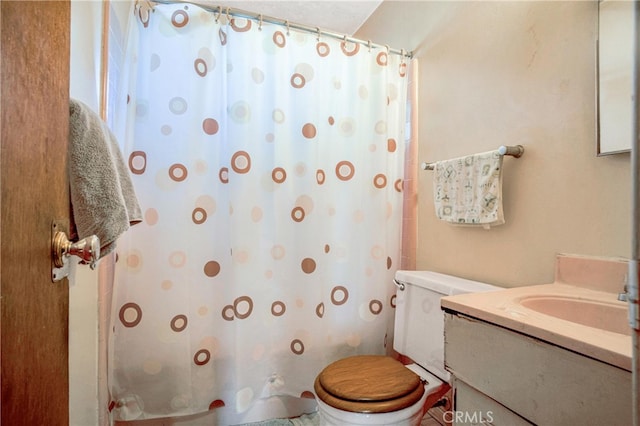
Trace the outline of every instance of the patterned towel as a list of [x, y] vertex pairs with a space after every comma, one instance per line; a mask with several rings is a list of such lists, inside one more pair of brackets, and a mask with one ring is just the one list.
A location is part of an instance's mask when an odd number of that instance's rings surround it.
[[502, 205], [502, 155], [497, 150], [444, 161], [435, 162], [434, 171], [434, 199], [436, 214], [439, 219], [457, 225], [467, 225], [488, 227], [504, 224]]

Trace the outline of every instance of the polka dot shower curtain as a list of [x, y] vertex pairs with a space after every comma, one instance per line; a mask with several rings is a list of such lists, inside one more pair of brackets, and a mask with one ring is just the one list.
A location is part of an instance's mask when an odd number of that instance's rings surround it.
[[390, 350], [393, 327], [395, 289], [392, 280], [400, 258], [406, 83], [404, 59], [383, 49], [201, 9], [193, 4], [155, 4], [153, 11], [137, 7], [129, 33], [123, 104], [116, 121], [121, 122], [121, 140], [145, 219], [119, 241], [110, 348], [110, 383], [113, 417], [122, 420], [177, 416], [210, 411], [219, 413], [215, 424], [238, 424], [257, 401], [277, 395], [312, 398], [314, 378], [324, 366], [337, 359], [354, 354], [383, 354]]

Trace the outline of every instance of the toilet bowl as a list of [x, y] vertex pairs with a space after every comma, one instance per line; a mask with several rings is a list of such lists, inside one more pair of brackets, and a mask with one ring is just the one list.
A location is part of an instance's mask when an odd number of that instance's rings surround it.
[[395, 280], [397, 285], [394, 348], [402, 356], [416, 362], [405, 365], [392, 357], [380, 355], [357, 355], [338, 360], [325, 367], [316, 378], [314, 385], [321, 426], [378, 425], [418, 426], [423, 416], [449, 389], [449, 374], [444, 367], [444, 315], [440, 308], [440, 298], [445, 295], [496, 290], [500, 288], [486, 284], [428, 271], [397, 271]]
[[435, 402], [448, 390], [449, 386], [415, 364], [405, 365], [391, 357], [379, 355], [360, 355], [342, 359], [329, 365], [317, 376], [314, 386], [322, 426], [371, 425], [418, 425], [427, 409], [427, 401]]

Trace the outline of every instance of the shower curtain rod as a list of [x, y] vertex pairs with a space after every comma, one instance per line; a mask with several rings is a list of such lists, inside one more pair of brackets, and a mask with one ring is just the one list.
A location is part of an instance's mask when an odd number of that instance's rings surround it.
[[369, 40], [362, 40], [350, 36], [329, 31], [318, 28], [273, 17], [230, 7], [215, 6], [204, 2], [196, 1], [168, 0], [148, 0], [151, 4], [156, 3], [166, 4], [179, 3], [185, 3], [192, 4], [207, 10], [218, 14], [218, 16], [236, 16], [256, 20], [260, 22], [274, 24], [284, 26], [288, 29], [294, 29], [316, 34], [319, 36], [327, 36], [332, 38], [357, 43], [372, 48], [386, 49], [390, 53], [396, 54], [411, 59], [414, 53], [403, 49], [397, 49], [391, 48], [387, 45], [373, 43]]

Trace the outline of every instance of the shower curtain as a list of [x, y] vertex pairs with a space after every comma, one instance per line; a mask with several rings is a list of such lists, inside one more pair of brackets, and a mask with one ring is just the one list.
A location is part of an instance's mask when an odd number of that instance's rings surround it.
[[380, 48], [206, 10], [191, 4], [156, 4], [152, 10], [141, 1], [129, 30], [121, 98], [115, 121], [145, 219], [119, 241], [109, 360], [113, 418], [123, 420], [176, 416], [211, 411], [221, 412], [217, 424], [237, 424], [258, 400], [280, 395], [313, 398], [313, 381], [324, 366], [337, 359], [356, 354], [385, 354], [391, 350], [395, 290], [392, 280], [400, 259], [407, 63], [403, 57]]

